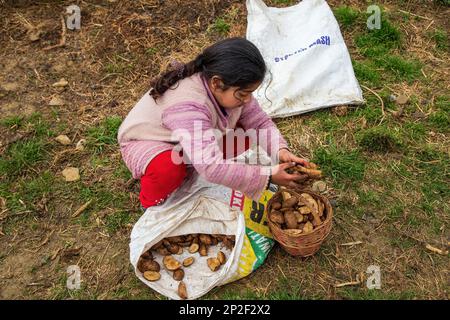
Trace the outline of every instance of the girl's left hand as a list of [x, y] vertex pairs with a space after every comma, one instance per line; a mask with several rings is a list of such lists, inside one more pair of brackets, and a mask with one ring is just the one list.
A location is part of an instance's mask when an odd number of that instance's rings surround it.
[[308, 165], [308, 161], [304, 159], [298, 157], [291, 153], [289, 150], [285, 149], [281, 149], [278, 154], [279, 158], [279, 162], [282, 163], [291, 162], [295, 162], [304, 166]]

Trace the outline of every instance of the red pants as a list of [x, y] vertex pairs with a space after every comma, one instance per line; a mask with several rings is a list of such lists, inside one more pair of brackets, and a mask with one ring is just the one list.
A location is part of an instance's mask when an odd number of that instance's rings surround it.
[[[186, 166], [184, 163], [176, 164], [172, 161], [171, 156], [172, 151], [168, 150], [157, 155], [149, 164], [146, 169], [145, 173], [141, 178], [140, 202], [143, 208], [146, 208], [160, 204], [166, 200], [168, 196], [180, 186], [186, 176]], [[250, 147], [250, 139], [245, 136], [245, 151]], [[233, 156], [236, 157], [238, 154], [236, 139], [235, 137], [234, 150]], [[223, 143], [223, 148], [224, 158], [226, 158], [227, 152], [226, 153], [225, 143]]]

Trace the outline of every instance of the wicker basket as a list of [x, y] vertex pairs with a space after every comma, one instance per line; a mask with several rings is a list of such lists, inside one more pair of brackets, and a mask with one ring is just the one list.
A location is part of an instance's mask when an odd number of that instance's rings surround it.
[[308, 257], [314, 254], [319, 250], [321, 245], [330, 232], [332, 225], [333, 209], [328, 199], [321, 195], [315, 193], [309, 190], [281, 190], [276, 193], [273, 196], [269, 201], [267, 205], [267, 213], [271, 212], [272, 203], [276, 201], [280, 202], [282, 196], [281, 191], [287, 191], [292, 195], [298, 196], [302, 193], [310, 194], [315, 200], [320, 199], [324, 204], [324, 213], [326, 216], [325, 221], [311, 232], [307, 233], [301, 233], [301, 231], [292, 229], [284, 230], [279, 227], [269, 219], [268, 220], [269, 227], [276, 241], [279, 242], [285, 251], [294, 256]]

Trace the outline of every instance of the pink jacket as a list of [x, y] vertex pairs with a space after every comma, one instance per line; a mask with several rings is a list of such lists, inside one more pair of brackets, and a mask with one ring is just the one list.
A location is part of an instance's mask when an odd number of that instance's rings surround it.
[[[244, 130], [253, 129], [259, 132], [263, 129], [267, 130], [267, 144], [261, 145], [271, 157], [271, 150], [277, 151], [282, 148], [287, 148], [287, 144], [270, 118], [261, 108], [255, 98], [241, 108], [227, 109], [225, 115], [221, 110], [210, 90], [205, 79], [198, 73], [182, 80], [172, 88], [166, 91], [163, 96], [155, 101], [147, 92], [133, 108], [120, 126], [118, 136], [123, 158], [127, 166], [133, 174], [134, 178], [139, 179], [145, 171], [147, 165], [154, 157], [163, 151], [173, 149], [176, 144], [180, 145], [186, 157], [193, 160], [192, 164], [199, 174], [212, 183], [221, 184], [242, 192], [254, 200], [258, 201], [268, 182], [268, 173], [262, 172], [261, 166], [236, 163], [230, 163], [222, 158], [222, 154], [215, 154], [208, 152], [216, 147], [218, 143], [213, 139], [206, 139], [204, 134], [214, 128], [224, 135], [229, 129], [235, 129], [238, 122]], [[197, 155], [204, 153], [208, 150], [207, 162], [199, 162], [194, 160]], [[179, 131], [190, 135], [190, 139], [180, 139]], [[194, 127], [201, 127], [202, 133], [194, 132]]]

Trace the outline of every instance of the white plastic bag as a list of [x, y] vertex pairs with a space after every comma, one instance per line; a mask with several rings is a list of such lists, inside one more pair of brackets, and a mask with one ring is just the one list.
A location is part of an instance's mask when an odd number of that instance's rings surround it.
[[[141, 218], [137, 221], [131, 233], [130, 250], [130, 261], [134, 267], [136, 276], [147, 285], [161, 294], [173, 299], [180, 299], [177, 292], [179, 282], [172, 279], [172, 273], [160, 268], [161, 279], [154, 282], [147, 281], [136, 267], [141, 254], [165, 237], [196, 233], [235, 235], [235, 247], [231, 250], [215, 246], [210, 246], [207, 257], [203, 257], [198, 254], [189, 254], [186, 250], [180, 255], [173, 255], [180, 263], [189, 256], [194, 256], [195, 260], [194, 264], [184, 269], [185, 275], [183, 280], [186, 284], [187, 288], [188, 299], [196, 299], [205, 294], [213, 288], [247, 276], [263, 263], [274, 244], [274, 241], [267, 225], [267, 213], [264, 207], [274, 193], [274, 189], [265, 191], [259, 202], [255, 202], [238, 191], [232, 190], [226, 187], [210, 183], [198, 176], [192, 168], [188, 171], [188, 179], [162, 205], [148, 208]], [[213, 272], [208, 268], [206, 259], [217, 255], [218, 250], [224, 251], [227, 261], [218, 271]], [[162, 256], [153, 252], [156, 261], [162, 266]], [[246, 155], [251, 157], [258, 154], [249, 149]], [[245, 161], [245, 154], [240, 160]]]
[[294, 6], [283, 8], [277, 8], [267, 7], [262, 0], [247, 0], [248, 21], [247, 30], [247, 39], [251, 41], [260, 49], [270, 72], [259, 89], [255, 92], [255, 96], [266, 113], [272, 117], [284, 117], [303, 113], [330, 106], [345, 104], [364, 103], [362, 93], [354, 73], [350, 57], [336, 20], [328, 4], [323, 0], [305, 0]]

